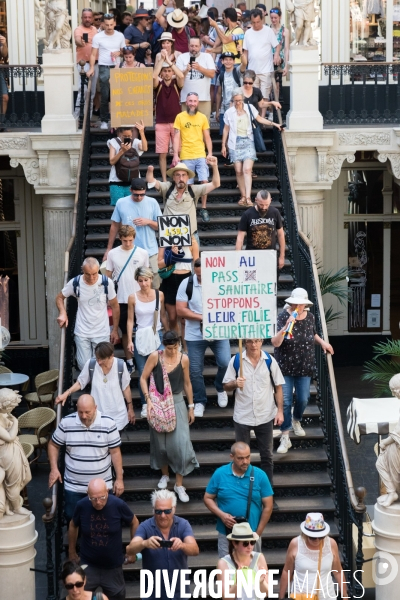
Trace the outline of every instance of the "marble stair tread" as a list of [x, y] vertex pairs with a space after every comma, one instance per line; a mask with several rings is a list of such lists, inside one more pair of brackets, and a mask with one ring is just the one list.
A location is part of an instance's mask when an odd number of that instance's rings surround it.
[[[209, 210], [228, 210], [226, 211], [235, 210], [242, 211], [247, 210], [248, 207], [239, 205], [236, 203], [215, 203], [211, 201], [208, 201], [207, 208]], [[87, 213], [112, 213], [116, 206], [97, 204], [92, 204], [87, 207]], [[271, 201], [271, 205], [279, 210], [282, 208], [281, 203], [276, 200]], [[163, 210], [164, 204], [160, 202], [160, 209]]]

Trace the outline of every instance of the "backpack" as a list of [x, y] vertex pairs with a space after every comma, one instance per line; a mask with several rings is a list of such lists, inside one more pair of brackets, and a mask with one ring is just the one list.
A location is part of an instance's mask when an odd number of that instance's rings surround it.
[[[265, 352], [264, 351], [265, 359], [265, 363], [268, 368], [272, 385], [275, 393], [276, 389], [271, 370], [272, 358], [269, 353]], [[240, 355], [238, 352], [235, 356], [233, 363], [233, 367], [235, 371], [236, 375], [237, 378], [238, 376], [240, 365]]]
[[[81, 275], [77, 275], [73, 280], [73, 291], [76, 298], [80, 298], [80, 281]], [[107, 276], [102, 274], [102, 278], [101, 285], [103, 285], [105, 294], [106, 296], [106, 300], [108, 303], [108, 289], [109, 281]]]
[[[219, 77], [219, 83], [221, 87], [221, 94], [223, 98], [224, 90], [224, 75], [226, 71], [224, 70], [220, 72]], [[239, 88], [240, 87], [241, 87], [240, 77], [238, 73], [237, 69], [234, 65], [233, 72], [232, 71], [233, 75], [235, 81]]]
[[[139, 169], [138, 169], [140, 160], [137, 151], [132, 147], [128, 151], [124, 153], [115, 165], [116, 174], [118, 178], [123, 182], [131, 183], [132, 178], [139, 178]], [[121, 140], [117, 136], [116, 140], [121, 147]]]
[[192, 274], [188, 277], [188, 281], [186, 290], [186, 294], [188, 298], [188, 303], [191, 299], [193, 294], [193, 274]]
[[[120, 358], [117, 358], [118, 375], [119, 383], [122, 392], [123, 392], [122, 385], [122, 378], [124, 367], [124, 360]], [[90, 386], [92, 383], [96, 362], [96, 358], [94, 357], [90, 359], [89, 366], [89, 380]]]
[[[166, 193], [165, 199], [165, 203], [167, 201], [175, 188], [175, 183], [172, 183], [168, 189]], [[195, 195], [191, 185], [188, 185], [187, 188], [189, 193], [193, 200], [195, 200]]]

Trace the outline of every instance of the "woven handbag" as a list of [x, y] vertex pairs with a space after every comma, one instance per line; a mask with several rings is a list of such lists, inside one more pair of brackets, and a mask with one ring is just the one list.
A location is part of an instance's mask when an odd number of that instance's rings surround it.
[[168, 374], [165, 367], [163, 357], [163, 351], [159, 351], [159, 360], [162, 368], [164, 387], [164, 391], [162, 395], [157, 389], [153, 374], [152, 372], [150, 376], [149, 394], [153, 406], [148, 415], [148, 423], [154, 430], [160, 433], [166, 433], [174, 431], [176, 427], [176, 415], [174, 401]]

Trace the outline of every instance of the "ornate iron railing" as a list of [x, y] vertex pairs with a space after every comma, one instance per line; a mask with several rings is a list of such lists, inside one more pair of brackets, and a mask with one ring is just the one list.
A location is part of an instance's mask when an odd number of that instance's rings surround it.
[[[325, 355], [320, 345], [316, 345], [316, 364], [318, 393], [317, 397], [320, 410], [332, 487], [336, 509], [335, 516], [338, 522], [340, 534], [339, 540], [344, 568], [353, 571], [353, 564], [360, 571], [363, 567], [363, 524], [366, 508], [363, 500], [367, 491], [363, 488], [354, 489], [345, 442], [332, 359], [330, 354]], [[309, 239], [301, 230], [301, 224], [287, 150], [285, 135], [273, 128], [275, 154], [279, 178], [281, 200], [284, 210], [287, 241], [293, 267], [295, 284], [306, 289], [313, 304], [312, 311], [315, 317], [317, 332], [325, 341], [329, 341], [314, 249]], [[362, 597], [363, 587], [355, 580], [350, 589], [355, 596]], [[353, 524], [357, 526], [358, 532], [356, 557], [353, 548]], [[281, 113], [277, 111], [278, 122], [282, 124]], [[361, 582], [361, 573], [357, 573], [357, 578]]]
[[[90, 97], [92, 81], [90, 79], [86, 95], [78, 169], [73, 215], [71, 237], [65, 252], [64, 265], [64, 286], [70, 278], [79, 274], [84, 252], [84, 231], [86, 219], [87, 194], [88, 190], [90, 149]], [[43, 518], [45, 524], [46, 534], [47, 562], [48, 594], [45, 600], [58, 600], [59, 596], [58, 587], [58, 579], [61, 569], [61, 559], [63, 548], [62, 526], [63, 522], [63, 485], [57, 483], [53, 486], [51, 499], [47, 498], [43, 502], [46, 512]], [[58, 394], [72, 385], [73, 359], [73, 334], [76, 312], [76, 301], [70, 301], [68, 305], [68, 328], [61, 331]], [[62, 417], [62, 406], [58, 403], [56, 425], [58, 425]], [[64, 472], [61, 465], [60, 472]], [[62, 462], [64, 457], [60, 457]]]
[[400, 122], [400, 63], [372, 62], [353, 62], [355, 63], [327, 64], [322, 64], [323, 74], [328, 77], [328, 85], [321, 85], [319, 91], [319, 108], [324, 120], [324, 125], [379, 124], [394, 124]]
[[3, 128], [36, 128], [41, 126], [41, 121], [44, 115], [44, 92], [38, 91], [37, 82], [38, 78], [42, 73], [42, 67], [39, 65], [10, 65], [0, 64], [0, 77], [5, 80], [8, 90], [8, 100], [7, 109], [4, 111], [2, 102], [0, 105], [0, 126]]

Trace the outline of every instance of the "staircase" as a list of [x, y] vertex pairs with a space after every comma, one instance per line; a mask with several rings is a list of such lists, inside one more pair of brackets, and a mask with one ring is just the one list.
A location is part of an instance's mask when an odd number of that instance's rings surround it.
[[[331, 527], [331, 535], [338, 538], [339, 532], [335, 520], [335, 502], [320, 417], [316, 388], [312, 384], [310, 401], [304, 415], [305, 437], [299, 438], [291, 434], [292, 447], [286, 455], [274, 454], [274, 510], [263, 537], [263, 551], [270, 568], [282, 569], [289, 540], [299, 534], [299, 524], [308, 512], [322, 512]], [[226, 409], [218, 408], [216, 393], [212, 383], [215, 376], [216, 368], [213, 354], [209, 350], [206, 354], [204, 373], [206, 381], [208, 402], [204, 417], [197, 419], [191, 428], [191, 436], [200, 467], [183, 480], [191, 500], [188, 504], [177, 503], [177, 515], [189, 519], [200, 548], [200, 555], [189, 558], [189, 568], [215, 569], [217, 558], [217, 535], [214, 516], [207, 510], [202, 500], [205, 488], [214, 470], [229, 461], [229, 449], [234, 440], [232, 397]], [[160, 476], [149, 468], [149, 434], [147, 420], [140, 417], [140, 405], [137, 373], [134, 374], [132, 392], [136, 415], [136, 426], [128, 426], [122, 437], [122, 447], [125, 487], [124, 498], [140, 521], [152, 516], [150, 494], [156, 487]], [[221, 187], [209, 195], [207, 205], [211, 219], [209, 223], [198, 222], [201, 250], [234, 250], [238, 222], [245, 207], [238, 206], [239, 195], [233, 166], [225, 166], [217, 130], [212, 130], [214, 155], [218, 156], [221, 176]], [[108, 178], [109, 168], [106, 132], [91, 130], [91, 151], [85, 250], [86, 256], [96, 256], [100, 261], [105, 250], [113, 207], [109, 206]], [[254, 164], [253, 200], [257, 189], [267, 188], [272, 195], [273, 205], [281, 210], [279, 177], [273, 147], [271, 130], [265, 130], [266, 153], [259, 154], [259, 161]], [[284, 269], [279, 272], [278, 285], [278, 307], [282, 307], [284, 299], [294, 286], [291, 256], [287, 253]], [[127, 583], [127, 600], [139, 598], [139, 574], [141, 562], [123, 567]], [[154, 130], [146, 131], [149, 142], [149, 150], [141, 156], [141, 176], [145, 176], [146, 165], [155, 165], [155, 178], [160, 178], [157, 155], [154, 148]], [[255, 437], [252, 442], [252, 464], [260, 465]], [[232, 355], [239, 350], [234, 340], [231, 344]], [[124, 543], [129, 543], [129, 530], [124, 532]], [[156, 192], [148, 192], [159, 200], [162, 209], [162, 200]], [[273, 347], [267, 344], [264, 349], [273, 353]], [[280, 434], [276, 431], [275, 450]], [[168, 488], [173, 489], [174, 481], [172, 477]], [[294, 216], [283, 214], [283, 221]]]

